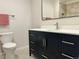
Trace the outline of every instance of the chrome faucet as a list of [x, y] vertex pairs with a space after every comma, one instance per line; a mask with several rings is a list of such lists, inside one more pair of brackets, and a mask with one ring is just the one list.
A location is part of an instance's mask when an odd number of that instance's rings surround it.
[[59, 25], [57, 21], [56, 23], [55, 26], [56, 24], [56, 29], [59, 29]]

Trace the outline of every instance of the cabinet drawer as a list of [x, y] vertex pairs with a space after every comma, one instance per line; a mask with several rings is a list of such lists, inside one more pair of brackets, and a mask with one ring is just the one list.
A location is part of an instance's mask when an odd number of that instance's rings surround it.
[[77, 44], [79, 45], [79, 36], [75, 35], [64, 34], [63, 36], [62, 34], [62, 40], [67, 41], [72, 43]]
[[39, 52], [43, 52], [44, 50], [44, 49], [35, 45], [30, 45], [31, 48]]
[[31, 52], [36, 53], [40, 55], [44, 54], [44, 52], [43, 51], [31, 48]]
[[62, 52], [72, 56], [74, 57], [79, 55], [79, 46], [75, 45], [74, 46], [72, 45], [62, 44]]
[[37, 59], [48, 59], [48, 57], [44, 55], [39, 55]]
[[46, 39], [45, 37], [45, 33], [37, 31], [30, 31], [29, 34], [30, 32], [29, 36], [29, 40], [30, 44], [34, 44], [40, 47], [40, 48], [43, 47], [44, 47]]
[[42, 53], [40, 53], [33, 49], [31, 49], [31, 51], [34, 55], [35, 53], [39, 59], [48, 59], [48, 57]]
[[42, 40], [40, 44], [36, 44], [39, 42], [30, 41], [30, 45], [40, 46], [38, 47], [43, 48], [43, 43]]
[[29, 34], [32, 38], [33, 37], [42, 36], [42, 38], [44, 34], [45, 35], [43, 32], [37, 31], [30, 31]]
[[73, 59], [75, 58], [64, 53], [60, 54], [62, 55], [62, 59]]

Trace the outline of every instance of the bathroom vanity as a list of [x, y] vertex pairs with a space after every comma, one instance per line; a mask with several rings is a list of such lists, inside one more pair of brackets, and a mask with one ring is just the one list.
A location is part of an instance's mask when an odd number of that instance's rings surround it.
[[31, 54], [34, 54], [35, 57], [36, 55], [37, 59], [78, 59], [79, 57], [79, 30], [51, 30], [37, 29], [33, 29], [29, 30], [29, 47], [30, 53], [29, 53], [31, 57]]

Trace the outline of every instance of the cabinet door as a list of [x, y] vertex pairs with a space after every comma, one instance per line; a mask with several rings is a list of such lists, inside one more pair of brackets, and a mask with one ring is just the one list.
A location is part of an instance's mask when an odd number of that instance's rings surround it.
[[30, 47], [30, 49], [34, 50], [37, 54], [42, 55], [46, 54], [45, 53], [46, 47], [46, 40], [45, 33], [40, 31], [30, 31], [29, 33], [29, 37], [30, 41], [29, 39]]
[[47, 36], [47, 47], [48, 59], [61, 59], [61, 40], [60, 35], [59, 35], [55, 33], [48, 33]]

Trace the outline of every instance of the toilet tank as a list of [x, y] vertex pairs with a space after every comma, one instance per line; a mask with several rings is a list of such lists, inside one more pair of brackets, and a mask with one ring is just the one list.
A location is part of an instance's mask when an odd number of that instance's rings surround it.
[[13, 32], [8, 32], [4, 33], [0, 33], [0, 39], [3, 44], [6, 43], [12, 42], [13, 38]]

